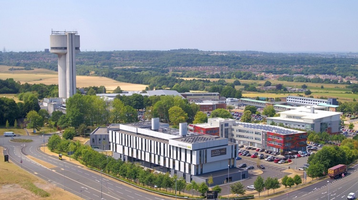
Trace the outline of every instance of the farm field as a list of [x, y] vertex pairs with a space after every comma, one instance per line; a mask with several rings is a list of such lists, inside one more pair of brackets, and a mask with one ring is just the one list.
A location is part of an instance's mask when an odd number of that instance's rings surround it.
[[[12, 78], [16, 81], [20, 81], [22, 83], [37, 84], [42, 83], [47, 85], [54, 84], [58, 84], [58, 76], [56, 72], [50, 70], [42, 69], [26, 70], [22, 70], [8, 71], [8, 69], [12, 67], [9, 66], [0, 66], [0, 79]], [[112, 91], [118, 86], [120, 86], [122, 90], [129, 91], [140, 91], [146, 89], [147, 85], [127, 83], [123, 82], [116, 81], [112, 79], [104, 77], [92, 76], [77, 76], [76, 79], [77, 83], [77, 87], [101, 86], [105, 86], [108, 91]]]
[[[348, 101], [352, 101], [354, 99], [358, 99], [358, 94], [351, 93], [351, 90], [346, 88], [347, 85], [339, 84], [335, 84], [313, 83], [291, 82], [274, 80], [268, 80], [274, 85], [281, 84], [287, 87], [291, 87], [300, 88], [303, 84], [307, 85], [308, 89], [310, 89], [312, 93], [310, 96], [317, 98], [323, 97], [326, 98], [336, 98], [340, 101], [344, 102]], [[305, 95], [302, 93], [273, 93], [251, 92], [247, 92], [243, 92], [243, 97], [268, 97], [272, 98], [279, 97], [285, 97], [289, 95], [295, 95], [293, 96], [301, 95]], [[241, 84], [245, 83], [247, 84], [254, 83], [263, 85], [267, 80], [240, 80]], [[232, 83], [235, 79], [225, 79], [226, 82]], [[199, 78], [182, 78], [186, 80], [198, 79]], [[212, 81], [217, 81], [220, 79], [206, 79]], [[241, 85], [236, 87], [236, 89], [244, 88]], [[323, 88], [320, 87], [323, 86]]]

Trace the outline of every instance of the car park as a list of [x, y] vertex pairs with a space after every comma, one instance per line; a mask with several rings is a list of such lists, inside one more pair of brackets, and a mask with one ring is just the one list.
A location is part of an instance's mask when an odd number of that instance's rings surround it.
[[259, 157], [260, 159], [264, 159], [264, 154], [260, 154]]
[[248, 166], [244, 163], [242, 164], [241, 164], [237, 167], [240, 168], [244, 168]]
[[264, 149], [260, 149], [260, 152], [264, 152], [266, 150]]
[[281, 160], [277, 158], [275, 160], [274, 158], [274, 163], [277, 163]]
[[247, 189], [251, 190], [255, 190], [255, 189], [254, 185], [250, 185], [246, 187], [248, 188]]

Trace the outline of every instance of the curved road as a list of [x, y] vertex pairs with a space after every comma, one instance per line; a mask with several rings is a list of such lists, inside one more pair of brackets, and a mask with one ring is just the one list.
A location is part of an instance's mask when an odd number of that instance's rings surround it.
[[[14, 163], [33, 174], [70, 192], [84, 199], [105, 199], [110, 200], [114, 199], [133, 200], [150, 200], [173, 199], [171, 198], [155, 195], [136, 189], [110, 179], [102, 175], [83, 168], [82, 167], [71, 163], [64, 160], [60, 160], [56, 157], [48, 155], [39, 150], [39, 147], [43, 142], [48, 140], [48, 136], [43, 137], [41, 136], [21, 136], [22, 139], [32, 139], [34, 142], [26, 143], [22, 143], [10, 142], [11, 137], [0, 137], [0, 143], [4, 148], [4, 155], [9, 155], [9, 160]], [[48, 168], [26, 157], [27, 154], [51, 164], [55, 167]]]
[[304, 188], [284, 194], [280, 196], [270, 199], [273, 200], [284, 200], [289, 199], [306, 200], [340, 200], [347, 199], [347, 195], [353, 191], [357, 197], [358, 191], [358, 173], [356, 172], [358, 169], [358, 164], [353, 166], [348, 169], [348, 173], [345, 177], [338, 179], [325, 179], [319, 182]]

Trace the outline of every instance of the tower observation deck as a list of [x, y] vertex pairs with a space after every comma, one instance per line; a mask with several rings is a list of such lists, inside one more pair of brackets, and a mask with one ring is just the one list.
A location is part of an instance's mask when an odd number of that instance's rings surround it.
[[58, 72], [59, 94], [59, 98], [68, 98], [72, 96], [76, 93], [76, 75], [75, 54], [80, 52], [80, 37], [76, 31], [52, 31], [50, 37], [50, 52], [58, 55]]

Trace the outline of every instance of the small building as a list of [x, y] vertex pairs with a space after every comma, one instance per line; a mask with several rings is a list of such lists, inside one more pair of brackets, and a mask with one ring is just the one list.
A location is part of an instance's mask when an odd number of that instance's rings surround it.
[[226, 109], [226, 104], [225, 102], [217, 101], [204, 101], [202, 102], [196, 102], [195, 104], [199, 105], [199, 110], [203, 112], [210, 112], [215, 110], [216, 109], [223, 108], [221, 109]]
[[340, 131], [340, 125], [341, 121], [340, 118], [341, 112], [333, 112], [321, 110], [317, 110], [313, 107], [298, 107], [295, 109], [279, 112], [280, 116], [278, 117], [267, 117], [267, 124], [275, 123], [276, 124], [282, 124], [283, 126], [292, 128], [312, 131], [319, 132], [327, 132], [331, 134], [338, 134]]
[[108, 132], [108, 128], [106, 127], [97, 127], [90, 135], [90, 146], [95, 149], [108, 150], [110, 150], [109, 137]]
[[321, 104], [326, 105], [324, 104], [333, 105], [338, 105], [338, 101], [334, 98], [322, 99], [311, 98], [296, 96], [289, 96], [286, 98], [286, 102], [289, 104], [298, 105], [317, 105]]
[[191, 124], [188, 126], [188, 130], [195, 133], [209, 135], [219, 136], [219, 127], [217, 126], [212, 126], [206, 123], [202, 124]]

